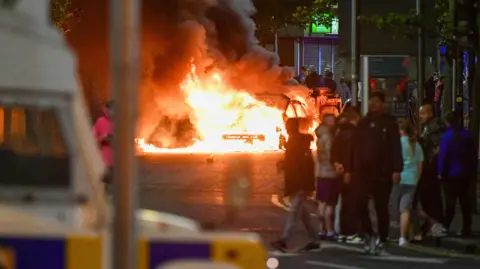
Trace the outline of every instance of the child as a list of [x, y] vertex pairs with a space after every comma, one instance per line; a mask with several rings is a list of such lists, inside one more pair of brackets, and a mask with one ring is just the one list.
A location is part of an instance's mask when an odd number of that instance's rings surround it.
[[400, 124], [401, 143], [404, 167], [401, 173], [401, 179], [399, 184], [394, 187], [392, 194], [392, 199], [396, 209], [400, 211], [400, 233], [399, 246], [406, 246], [408, 243], [408, 231], [410, 224], [410, 215], [412, 207], [412, 203], [415, 195], [416, 186], [422, 172], [424, 158], [422, 149], [416, 138], [416, 128], [407, 120], [402, 120]]
[[[329, 240], [336, 240], [336, 237], [334, 229], [334, 212], [339, 196], [339, 180], [337, 171], [331, 159], [331, 151], [335, 126], [335, 116], [328, 114], [323, 117], [322, 123], [315, 131], [317, 138], [316, 179], [316, 199], [318, 202], [318, 214], [320, 222], [319, 237], [325, 237]], [[327, 231], [326, 235], [323, 233], [324, 229]]]

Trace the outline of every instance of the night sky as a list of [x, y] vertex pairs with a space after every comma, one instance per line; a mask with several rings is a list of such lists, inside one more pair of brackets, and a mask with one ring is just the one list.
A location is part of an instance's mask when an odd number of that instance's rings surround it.
[[[79, 72], [84, 88], [84, 90], [87, 100], [93, 108], [92, 112], [96, 113], [100, 103], [110, 98], [108, 87], [109, 53], [109, 30], [108, 26], [109, 20], [109, 0], [73, 0], [73, 6], [82, 10], [81, 16], [78, 22], [73, 22], [71, 27], [72, 29], [67, 36], [68, 41], [76, 52], [79, 65]], [[175, 29], [167, 29], [162, 21], [169, 20], [174, 20], [171, 14], [165, 14], [167, 1], [149, 0], [144, 0], [142, 4], [142, 13], [141, 52], [143, 55], [152, 51], [145, 47], [154, 44], [159, 44], [158, 47], [166, 43], [161, 41], [162, 35], [171, 34], [173, 40], [176, 35], [168, 32]], [[156, 51], [155, 54], [162, 54]]]
[[107, 23], [108, 19], [107, 8], [107, 0], [73, 0], [74, 6], [82, 9], [83, 11], [79, 22], [72, 23], [72, 30], [67, 36], [68, 40], [77, 54], [81, 79], [84, 85], [85, 93], [90, 102], [95, 101], [100, 102], [108, 98], [108, 94], [105, 89], [107, 85], [107, 78], [101, 75], [107, 73], [108, 63], [108, 36]]

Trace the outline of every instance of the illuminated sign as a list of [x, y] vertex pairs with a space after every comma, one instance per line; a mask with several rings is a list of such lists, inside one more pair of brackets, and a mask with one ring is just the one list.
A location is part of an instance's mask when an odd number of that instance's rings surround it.
[[[339, 25], [338, 18], [334, 18], [331, 23], [331, 27], [330, 27], [323, 25], [312, 24], [311, 26], [311, 33], [318, 34], [338, 34]], [[310, 29], [307, 28], [306, 31], [310, 33]]]

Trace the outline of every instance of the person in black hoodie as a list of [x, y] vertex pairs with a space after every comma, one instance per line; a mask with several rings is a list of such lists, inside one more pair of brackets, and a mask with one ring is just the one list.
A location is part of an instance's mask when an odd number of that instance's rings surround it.
[[305, 85], [308, 87], [306, 88], [313, 89], [318, 88], [324, 86], [322, 76], [317, 72], [316, 68], [313, 68], [310, 72], [310, 73], [305, 79]]
[[[358, 187], [355, 182], [342, 181], [340, 189], [341, 195], [340, 226], [340, 234], [338, 238], [338, 242], [356, 243], [360, 243], [362, 239], [359, 234], [360, 230], [360, 226], [356, 208], [357, 198], [356, 194]], [[345, 163], [349, 162], [351, 151], [351, 141], [356, 125], [361, 117], [357, 110], [352, 107], [347, 107], [338, 118], [339, 122], [337, 126], [337, 130], [332, 145], [332, 161], [338, 172], [344, 171]], [[343, 179], [343, 174], [341, 176]]]
[[[389, 199], [393, 182], [396, 184], [400, 181], [400, 173], [403, 168], [403, 163], [399, 130], [396, 118], [385, 112], [385, 95], [381, 92], [374, 92], [369, 101], [369, 111], [365, 117], [359, 121], [353, 135], [351, 145], [351, 158], [345, 162], [345, 180], [350, 182], [351, 174], [358, 183], [360, 187], [359, 191], [358, 212], [360, 214], [361, 224], [365, 237], [365, 252], [378, 254], [381, 250], [388, 236], [389, 230]], [[371, 197], [373, 199], [378, 220], [378, 237], [373, 235], [373, 230], [368, 208], [368, 202]]]
[[325, 76], [324, 81], [325, 86], [328, 88], [330, 93], [335, 93], [337, 90], [337, 85], [334, 79], [333, 78], [333, 73], [330, 71], [328, 71]]
[[310, 237], [311, 241], [304, 247], [300, 250], [307, 251], [320, 248], [317, 238], [317, 233], [310, 218], [310, 214], [306, 208], [307, 198], [315, 189], [315, 185], [314, 164], [312, 152], [310, 148], [313, 138], [311, 135], [299, 133], [300, 122], [301, 118], [291, 118], [286, 121], [286, 130], [288, 135], [288, 139], [285, 148], [284, 173], [285, 186], [284, 195], [291, 198], [291, 204], [284, 230], [280, 240], [272, 243], [272, 247], [284, 252], [287, 248], [286, 242], [291, 236], [294, 231], [297, 219], [301, 219]]

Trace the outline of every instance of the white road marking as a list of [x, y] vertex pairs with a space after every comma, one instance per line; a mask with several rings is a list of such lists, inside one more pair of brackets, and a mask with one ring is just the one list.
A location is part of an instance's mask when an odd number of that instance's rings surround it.
[[376, 260], [391, 261], [402, 262], [422, 263], [433, 264], [443, 264], [447, 262], [448, 261], [447, 259], [429, 258], [412, 257], [402, 256], [387, 254], [388, 255], [374, 256], [367, 256], [361, 257], [365, 259]]
[[364, 253], [364, 249], [358, 247], [346, 245], [341, 244], [329, 243], [322, 243], [322, 248], [326, 248], [343, 250], [351, 252]]
[[299, 253], [295, 253], [283, 252], [276, 250], [272, 250], [274, 251], [269, 251], [268, 254], [269, 257], [291, 257], [298, 256], [301, 254]]
[[[280, 202], [279, 196], [275, 194], [272, 194], [271, 199], [271, 203], [275, 206], [280, 208], [286, 211], [290, 211], [289, 204], [290, 206], [290, 202], [285, 200], [288, 200], [284, 198], [283, 199], [284, 203]], [[317, 215], [313, 213], [310, 213], [311, 217], [317, 217]]]
[[361, 267], [360, 267], [344, 265], [340, 264], [332, 263], [317, 261], [312, 261], [309, 260], [305, 261], [305, 264], [320, 266], [324, 267], [342, 269], [365, 269]]

